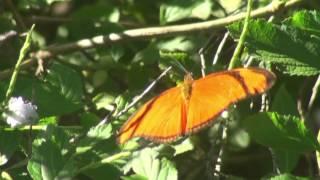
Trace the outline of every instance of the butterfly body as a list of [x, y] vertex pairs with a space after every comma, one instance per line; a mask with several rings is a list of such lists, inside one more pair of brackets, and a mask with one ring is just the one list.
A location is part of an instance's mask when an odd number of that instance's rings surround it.
[[129, 119], [120, 130], [118, 141], [121, 144], [134, 137], [143, 137], [156, 142], [169, 142], [176, 139], [177, 137], [196, 132], [215, 120], [215, 118], [230, 105], [244, 98], [263, 93], [271, 87], [275, 80], [275, 75], [268, 71], [258, 68], [241, 68], [232, 70], [213, 73], [203, 78], [194, 81], [190, 75], [186, 75], [183, 84], [169, 89], [157, 96], [153, 98], [146, 103], [133, 115]]

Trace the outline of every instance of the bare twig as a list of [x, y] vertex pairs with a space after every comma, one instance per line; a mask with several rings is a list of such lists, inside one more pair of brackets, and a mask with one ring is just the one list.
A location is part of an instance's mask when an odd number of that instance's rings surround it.
[[[75, 42], [54, 46], [48, 47], [47, 49], [38, 51], [33, 53], [33, 58], [39, 58], [45, 60], [53, 57], [58, 54], [61, 54], [69, 52], [73, 52], [82, 49], [86, 49], [108, 44], [113, 43], [131, 40], [144, 39], [167, 36], [172, 36], [178, 34], [183, 34], [192, 32], [203, 31], [222, 28], [229, 24], [242, 19], [245, 17], [245, 13], [238, 13], [240, 14], [233, 15], [223, 18], [215, 20], [207, 21], [203, 22], [180, 25], [165, 26], [159, 27], [154, 27], [135, 29], [123, 31], [122, 33], [113, 33], [103, 36], [104, 35], [97, 36], [87, 39], [83, 39]], [[303, 0], [292, 0], [285, 2], [275, 1], [267, 6], [260, 8], [256, 10], [251, 12], [251, 17], [255, 17], [264, 16], [276, 13], [277, 11], [288, 8], [303, 2]], [[13, 69], [7, 69], [7, 70], [0, 72], [0, 79], [6, 78], [10, 73]], [[21, 67], [24, 68], [31, 66], [36, 62], [31, 59], [24, 62]]]
[[205, 76], [205, 70], [206, 68], [205, 63], [205, 59], [204, 54], [206, 50], [207, 52], [207, 50], [214, 39], [215, 35], [213, 34], [212, 34], [207, 41], [204, 46], [199, 49], [198, 53], [200, 57], [201, 67], [202, 78], [203, 77]]
[[205, 71], [206, 67], [205, 63], [205, 59], [202, 47], [199, 51], [200, 60], [201, 64], [201, 71], [202, 77], [205, 77], [205, 73], [206, 75]]
[[310, 111], [313, 105], [315, 100], [318, 93], [318, 91], [320, 84], [320, 75], [319, 75], [315, 84], [312, 89], [312, 94], [309, 101], [308, 106], [308, 110]]
[[[135, 98], [134, 99], [129, 105], [122, 110], [120, 111], [115, 115], [113, 116], [116, 118], [122, 115], [128, 111], [131, 108], [145, 96], [156, 84], [159, 80], [167, 74], [172, 68], [172, 66], [170, 66], [162, 72], [153, 82], [149, 85], [148, 86], [142, 93]], [[99, 125], [104, 124], [108, 121], [108, 118], [104, 118], [99, 124]]]
[[226, 32], [217, 49], [216, 53], [212, 62], [212, 65], [215, 65], [216, 64], [218, 60], [224, 45], [225, 45], [227, 39], [229, 35], [229, 32]]
[[11, 30], [2, 34], [0, 34], [0, 47], [2, 44], [3, 43], [7, 40], [18, 35], [19, 34], [15, 31]]

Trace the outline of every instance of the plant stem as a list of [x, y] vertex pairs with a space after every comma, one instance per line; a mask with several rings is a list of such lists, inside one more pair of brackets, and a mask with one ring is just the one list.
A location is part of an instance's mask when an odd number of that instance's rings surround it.
[[36, 25], [32, 25], [32, 26], [28, 33], [25, 41], [20, 51], [19, 56], [19, 57], [15, 66], [10, 82], [8, 89], [6, 93], [6, 97], [5, 104], [7, 104], [13, 92], [15, 86], [19, 71], [20, 71], [20, 66], [22, 62], [22, 61], [26, 55], [26, 54], [30, 47], [31, 43], [31, 35], [33, 30], [35, 26]]
[[241, 53], [246, 36], [248, 29], [249, 22], [251, 10], [252, 4], [252, 0], [248, 0], [247, 9], [247, 11], [243, 28], [242, 32], [240, 36], [239, 41], [233, 55], [228, 68], [229, 70], [235, 67]]

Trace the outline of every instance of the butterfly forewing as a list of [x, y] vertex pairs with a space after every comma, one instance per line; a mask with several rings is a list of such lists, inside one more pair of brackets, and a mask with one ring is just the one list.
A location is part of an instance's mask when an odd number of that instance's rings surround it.
[[118, 142], [121, 144], [134, 137], [144, 137], [151, 140], [159, 142], [165, 142], [173, 139], [178, 136], [181, 129], [183, 127], [182, 123], [186, 124], [185, 123], [186, 119], [186, 113], [182, 111], [184, 111], [184, 105], [182, 100], [181, 91], [179, 87], [175, 87], [168, 90], [164, 92], [158, 96], [150, 100], [139, 109], [123, 126], [120, 131], [118, 138]]

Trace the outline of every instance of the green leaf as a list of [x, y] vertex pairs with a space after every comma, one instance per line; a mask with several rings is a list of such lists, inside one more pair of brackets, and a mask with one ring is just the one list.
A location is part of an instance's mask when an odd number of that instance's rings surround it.
[[57, 63], [54, 63], [50, 68], [48, 73], [45, 79], [46, 85], [41, 87], [47, 91], [42, 94], [35, 94], [40, 96], [36, 98], [37, 105], [42, 106], [48, 114], [50, 113], [55, 115], [69, 113], [77, 110], [82, 107], [83, 86], [81, 78], [77, 72], [70, 68]]
[[[276, 67], [280, 69], [283, 72], [292, 75], [298, 75], [309, 76], [317, 74], [320, 72], [320, 65], [319, 61], [320, 55], [320, 40], [312, 36], [306, 32], [292, 26], [285, 25], [279, 26], [276, 25], [263, 20], [252, 20], [249, 24], [248, 32], [245, 41], [245, 45], [248, 49], [250, 54], [258, 60], [261, 61], [266, 61], [277, 65]], [[238, 38], [242, 30], [243, 22], [239, 22], [228, 26], [228, 28], [234, 38]]]
[[115, 97], [111, 95], [104, 92], [98, 94], [93, 98], [93, 102], [96, 106], [98, 111], [99, 110], [102, 109], [102, 108], [107, 110], [112, 111], [114, 108], [115, 107], [111, 104], [114, 103], [115, 99]]
[[260, 113], [249, 117], [243, 121], [243, 125], [248, 131], [252, 138], [256, 140], [260, 144], [279, 150], [286, 150], [300, 152], [319, 150], [320, 146], [316, 139], [310, 130], [306, 128], [303, 122], [298, 118], [294, 116], [286, 116], [280, 115], [275, 112], [266, 112]]
[[176, 36], [178, 37], [171, 38], [164, 40], [159, 41], [156, 45], [158, 49], [164, 51], [168, 51], [173, 52], [171, 51], [186, 52], [194, 52], [198, 50], [198, 46], [205, 42], [206, 41], [205, 39], [198, 36], [195, 37], [191, 36], [185, 37], [187, 36]]
[[68, 152], [70, 148], [69, 138], [64, 131], [56, 127], [52, 126], [47, 126], [46, 130], [38, 135], [34, 141], [32, 147], [32, 156], [29, 162], [27, 167], [30, 174], [32, 178], [37, 180], [44, 179], [44, 180], [66, 178], [72, 178], [75, 172], [74, 161], [69, 157]]
[[160, 20], [161, 24], [166, 24], [166, 23], [178, 21], [183, 19], [192, 18], [198, 18], [203, 20], [207, 19], [210, 15], [212, 6], [213, 5], [212, 1], [208, 0], [196, 0], [198, 1], [192, 0], [175, 0], [171, 2], [169, 3], [171, 4], [162, 5], [160, 8]]
[[280, 114], [288, 114], [298, 116], [299, 114], [296, 107], [297, 107], [295, 102], [287, 90], [284, 84], [278, 90], [275, 95], [271, 106], [271, 111], [274, 111]]
[[273, 158], [275, 159], [276, 164], [279, 169], [281, 173], [290, 172], [295, 168], [297, 164], [301, 154], [296, 152], [297, 151], [290, 151], [289, 149], [285, 150], [280, 150], [274, 149], [272, 150], [273, 154]]
[[93, 146], [97, 144], [99, 144], [98, 143], [108, 139], [111, 137], [112, 133], [112, 128], [111, 124], [106, 124], [108, 125], [98, 125], [90, 129], [85, 137], [79, 141], [79, 142], [76, 149], [77, 154], [85, 153], [95, 147]]
[[70, 68], [57, 63], [54, 63], [50, 68], [48, 73], [43, 81], [40, 81], [36, 79], [27, 78], [23, 77], [19, 77], [17, 82], [15, 95], [23, 96], [30, 100], [38, 107], [38, 112], [40, 117], [44, 117], [56, 115], [61, 115], [73, 112], [82, 108], [83, 85], [81, 78], [77, 72]]
[[112, 134], [112, 128], [111, 124], [106, 124], [108, 125], [98, 125], [94, 127], [93, 127], [88, 131], [87, 136], [87, 137], [102, 140], [110, 138], [110, 137]]
[[190, 138], [188, 138], [181, 143], [174, 146], [173, 147], [175, 150], [174, 156], [190, 151], [194, 149], [195, 148], [193, 143], [191, 142]]
[[72, 17], [73, 21], [69, 22], [67, 26], [70, 32], [69, 32], [72, 37], [76, 39], [98, 35], [105, 34], [109, 32], [117, 32], [121, 30], [120, 26], [116, 23], [119, 21], [120, 15], [119, 9], [106, 1], [100, 2], [90, 5], [83, 6], [73, 11]]
[[124, 176], [120, 178], [123, 180], [148, 180], [148, 178], [144, 176], [136, 174], [133, 175], [124, 177]]
[[140, 51], [136, 53], [132, 61], [133, 62], [135, 63], [142, 62], [145, 64], [150, 65], [156, 63], [160, 58], [158, 51], [159, 51], [155, 45], [154, 44], [150, 44], [149, 46]]
[[115, 179], [119, 179], [121, 173], [118, 168], [114, 166], [109, 164], [106, 164], [102, 166], [97, 168], [88, 169], [87, 171], [83, 172], [84, 174], [92, 179], [96, 180], [100, 180], [111, 179], [109, 180]]
[[55, 116], [50, 116], [52, 117], [48, 117], [40, 119], [38, 124], [41, 125], [49, 125], [50, 124], [55, 125], [59, 124], [57, 122], [57, 117]]
[[91, 112], [85, 112], [80, 114], [80, 122], [81, 126], [85, 128], [86, 129], [88, 129], [93, 126], [97, 124], [98, 124], [101, 119], [100, 117], [99, 117], [95, 114]]
[[158, 152], [150, 148], [146, 148], [142, 150], [138, 154], [137, 158], [133, 159], [131, 166], [134, 172], [140, 175], [147, 177], [148, 179], [159, 180], [166, 180], [168, 179], [173, 180], [178, 178], [177, 171], [173, 164], [168, 160], [166, 158], [158, 159]]
[[275, 176], [273, 177], [269, 177], [265, 179], [274, 180], [310, 180], [310, 178], [304, 177], [295, 176], [290, 174], [282, 174], [280, 175]]
[[301, 11], [294, 13], [294, 14], [288, 21], [289, 24], [305, 31], [307, 31], [311, 34], [316, 34], [314, 35], [320, 36], [320, 12], [318, 11]]
[[6, 131], [0, 130], [0, 166], [6, 164], [13, 154], [18, 149], [20, 142], [20, 135], [18, 131]]

